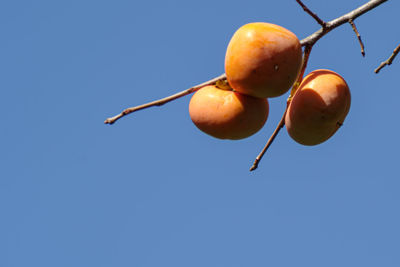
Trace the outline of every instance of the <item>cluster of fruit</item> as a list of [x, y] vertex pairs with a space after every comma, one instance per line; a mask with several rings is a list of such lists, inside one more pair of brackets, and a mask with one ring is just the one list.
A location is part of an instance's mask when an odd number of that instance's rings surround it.
[[[190, 116], [195, 125], [202, 131], [217, 138], [237, 140], [251, 136], [262, 128], [268, 117], [269, 109], [268, 98], [280, 96], [286, 93], [298, 79], [302, 68], [302, 50], [300, 42], [296, 35], [281, 26], [267, 23], [250, 23], [239, 28], [233, 36], [227, 48], [225, 60], [225, 71], [227, 83], [219, 83], [201, 88], [193, 96], [189, 105]], [[285, 124], [290, 136], [299, 143], [306, 145], [315, 145], [323, 142], [332, 136], [342, 124], [350, 108], [350, 92], [348, 86], [343, 78], [335, 72], [328, 70], [316, 70], [304, 77], [290, 100], [285, 119]]]

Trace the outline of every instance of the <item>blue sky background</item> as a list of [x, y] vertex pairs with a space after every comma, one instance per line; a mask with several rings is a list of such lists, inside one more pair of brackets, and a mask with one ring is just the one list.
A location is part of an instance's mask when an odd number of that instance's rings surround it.
[[[230, 38], [237, 28], [248, 22], [267, 21], [287, 27], [302, 39], [320, 28], [293, 0], [275, 1], [262, 0], [232, 1], [105, 1], [98, 0], [31, 1], [14, 0], [0, 2], [0, 93], [0, 109], [2, 124], [0, 134], [0, 267], [133, 266], [137, 267], [182, 266], [189, 267], [290, 266], [400, 266], [400, 245], [399, 104], [400, 57], [377, 75], [372, 71], [387, 58], [400, 41], [399, 19], [400, 1], [391, 0], [355, 21], [366, 46], [366, 58], [362, 58], [357, 40], [349, 25], [344, 25], [321, 39], [313, 49], [307, 71], [328, 67], [344, 76], [352, 90], [352, 106], [344, 125], [332, 139], [319, 146], [305, 147], [293, 142], [284, 129], [254, 173], [247, 170], [275, 127], [284, 109], [285, 97], [270, 99], [270, 116], [265, 128], [250, 138], [239, 141], [221, 141], [203, 134], [191, 122], [188, 113], [189, 96], [159, 108], [148, 109], [122, 119], [112, 126], [103, 125], [104, 119], [119, 112], [124, 108], [164, 97], [223, 73], [224, 53]], [[325, 20], [333, 19], [357, 7], [367, 1], [346, 0], [330, 1], [308, 0], [304, 2]]]

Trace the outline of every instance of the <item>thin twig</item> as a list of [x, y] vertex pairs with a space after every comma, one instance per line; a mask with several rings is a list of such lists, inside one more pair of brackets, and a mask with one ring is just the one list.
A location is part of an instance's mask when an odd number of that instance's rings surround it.
[[256, 158], [253, 164], [250, 169], [250, 171], [255, 171], [253, 170], [257, 169], [259, 163], [266, 152], [282, 128], [284, 127], [285, 123], [285, 118], [288, 106], [288, 104], [281, 119], [274, 131], [272, 135], [270, 137], [266, 144], [262, 150]]
[[316, 20], [318, 24], [320, 24], [324, 29], [326, 26], [326, 22], [321, 19], [314, 13], [303, 3], [302, 2], [301, 0], [296, 0], [298, 4], [302, 7], [304, 11], [310, 15], [310, 16]]
[[293, 87], [290, 94], [288, 101], [291, 101], [292, 98], [296, 92], [299, 86], [303, 79], [308, 62], [311, 53], [312, 47], [312, 45], [309, 45], [304, 48], [303, 56], [303, 60], [301, 70], [296, 82]]
[[361, 49], [361, 53], [364, 58], [365, 56], [365, 48], [363, 43], [361, 39], [361, 35], [359, 33], [353, 20], [354, 19], [349, 19], [349, 23], [352, 27], [352, 28], [356, 35], [358, 39]]
[[154, 106], [160, 106], [179, 98], [192, 93], [196, 91], [205, 86], [213, 84], [220, 80], [224, 80], [226, 78], [224, 74], [221, 75], [206, 82], [199, 84], [188, 89], [182, 91], [170, 96], [154, 101], [141, 105], [129, 108], [126, 109], [119, 114], [113, 117], [109, 118], [104, 121], [105, 124], [110, 124], [110, 125], [116, 122], [116, 121], [124, 116], [136, 111], [137, 111]]
[[298, 88], [303, 79], [304, 74], [306, 69], [309, 58], [309, 56], [311, 52], [312, 46], [306, 46], [304, 51], [303, 62], [301, 70], [298, 78], [294, 85], [289, 98], [288, 98], [286, 107], [281, 119], [271, 136], [262, 150], [256, 158], [253, 164], [250, 169], [250, 171], [255, 171], [253, 170], [257, 169], [259, 163], [264, 155], [267, 151], [270, 146], [285, 124], [285, 120], [286, 114], [290, 104], [291, 100]]
[[385, 61], [381, 63], [378, 67], [379, 68], [376, 68], [374, 72], [376, 73], [380, 73], [378, 72], [384, 67], [388, 65], [391, 65], [394, 59], [400, 51], [400, 43], [394, 50], [391, 56]]
[[365, 4], [341, 16], [326, 23], [326, 27], [320, 29], [302, 40], [301, 41], [302, 46], [315, 44], [318, 40], [332, 30], [348, 22], [350, 19], [354, 21], [358, 17], [375, 8], [388, 0], [371, 0]]

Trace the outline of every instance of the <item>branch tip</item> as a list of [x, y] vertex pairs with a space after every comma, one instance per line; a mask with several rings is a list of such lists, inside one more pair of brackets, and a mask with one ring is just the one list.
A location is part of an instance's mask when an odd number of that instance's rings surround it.
[[382, 62], [374, 71], [376, 74], [379, 73], [380, 70], [386, 66], [391, 65], [394, 59], [400, 51], [400, 43], [393, 51], [393, 52], [389, 58], [385, 61]]
[[317, 23], [321, 25], [324, 28], [326, 28], [327, 25], [326, 22], [319, 18], [318, 15], [317, 15], [310, 10], [301, 0], [296, 0], [297, 3], [302, 7], [304, 11], [310, 15], [313, 19], [317, 21]]
[[349, 21], [348, 21], [356, 35], [360, 45], [361, 49], [361, 53], [364, 58], [365, 56], [365, 48], [363, 43], [361, 39], [361, 35], [360, 35], [354, 22], [353, 19], [350, 18]]

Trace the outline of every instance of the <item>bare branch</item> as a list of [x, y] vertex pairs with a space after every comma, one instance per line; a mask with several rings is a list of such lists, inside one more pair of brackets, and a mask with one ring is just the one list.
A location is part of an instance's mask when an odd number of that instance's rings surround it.
[[257, 169], [259, 163], [264, 155], [267, 151], [270, 146], [285, 124], [285, 117], [292, 98], [296, 92], [301, 82], [302, 82], [305, 71], [309, 58], [311, 52], [312, 46], [306, 46], [304, 52], [302, 68], [301, 69], [300, 74], [291, 91], [291, 93], [287, 101], [287, 104], [284, 112], [280, 121], [275, 129], [273, 133], [260, 153], [256, 158], [251, 168], [250, 167], [250, 171], [255, 171], [253, 170]]
[[364, 14], [374, 8], [387, 1], [389, 0], [371, 0], [365, 4], [342, 16], [333, 20], [326, 22], [326, 27], [319, 30], [315, 32], [301, 41], [302, 46], [315, 44], [319, 39], [332, 30], [340, 26], [345, 23], [347, 23], [350, 19], [354, 21], [356, 18]]
[[303, 3], [302, 2], [301, 0], [296, 0], [298, 4], [302, 7], [304, 11], [310, 15], [310, 16], [316, 20], [318, 24], [320, 24], [324, 29], [326, 26], [326, 22], [321, 19], [314, 13]]
[[279, 133], [282, 128], [284, 127], [285, 123], [285, 118], [287, 110], [287, 106], [283, 115], [281, 119], [273, 133], [270, 137], [265, 146], [260, 153], [256, 158], [252, 166], [251, 165], [250, 171], [255, 171], [253, 170], [257, 169], [259, 163], [264, 155], [267, 151], [270, 146], [273, 142], [276, 137]]
[[[364, 46], [361, 40], [361, 37], [353, 21], [360, 16], [389, 0], [371, 0], [365, 4], [342, 16], [328, 22], [322, 20], [305, 5], [303, 4], [301, 0], [296, 0], [298, 4], [322, 26], [322, 28], [300, 41], [301, 45], [304, 49], [303, 63], [300, 75], [294, 84], [287, 102], [285, 110], [281, 119], [267, 143], [259, 155], [258, 155], [249, 171], [257, 169], [260, 161], [281, 130], [285, 125], [285, 118], [288, 108], [293, 97], [303, 78], [311, 50], [314, 44], [325, 35], [334, 29], [348, 22], [352, 27], [358, 38], [361, 48], [361, 52], [363, 56], [365, 55]], [[119, 114], [105, 120], [105, 124], [113, 124], [119, 119], [133, 112], [155, 106], [159, 106], [192, 93], [207, 85], [226, 83], [226, 75], [222, 73], [222, 75], [200, 84], [165, 98], [161, 99], [137, 106], [126, 109]], [[400, 50], [400, 44], [393, 52], [393, 54], [374, 71], [377, 73], [386, 65], [390, 65]]]
[[179, 98], [192, 93], [208, 85], [214, 84], [219, 81], [222, 80], [226, 79], [225, 74], [223, 74], [206, 82], [197, 85], [185, 90], [170, 96], [154, 101], [141, 105], [129, 108], [126, 109], [119, 114], [113, 117], [109, 118], [104, 121], [105, 124], [110, 124], [110, 125], [116, 122], [116, 121], [124, 116], [134, 112], [137, 111], [154, 106], [160, 106]]
[[[319, 30], [307, 37], [301, 40], [301, 46], [312, 46], [321, 38], [333, 29], [345, 23], [358, 17], [388, 0], [372, 0], [367, 3], [352, 11], [338, 18], [328, 22], [324, 22], [325, 28], [324, 26]], [[113, 117], [106, 119], [105, 122], [107, 124], [112, 124], [116, 121], [124, 116], [129, 114], [149, 107], [156, 106], [160, 106], [171, 101], [189, 94], [194, 92], [202, 87], [216, 83], [218, 80], [222, 80], [226, 79], [225, 73], [222, 75], [188, 89], [175, 94], [165, 98], [158, 100], [134, 107], [126, 109], [119, 114]], [[309, 10], [300, 0], [295, 0], [304, 8], [305, 6], [307, 10]], [[311, 11], [307, 12], [311, 15]]]
[[359, 33], [353, 20], [351, 19], [349, 19], [349, 23], [352, 27], [352, 28], [356, 35], [360, 44], [361, 49], [361, 53], [364, 58], [365, 56], [365, 50], [364, 45], [361, 39], [361, 37]]
[[400, 43], [394, 50], [391, 56], [385, 61], [381, 63], [378, 67], [379, 68], [376, 68], [374, 72], [376, 73], [380, 73], [378, 72], [384, 67], [388, 65], [391, 65], [394, 59], [400, 51]]

